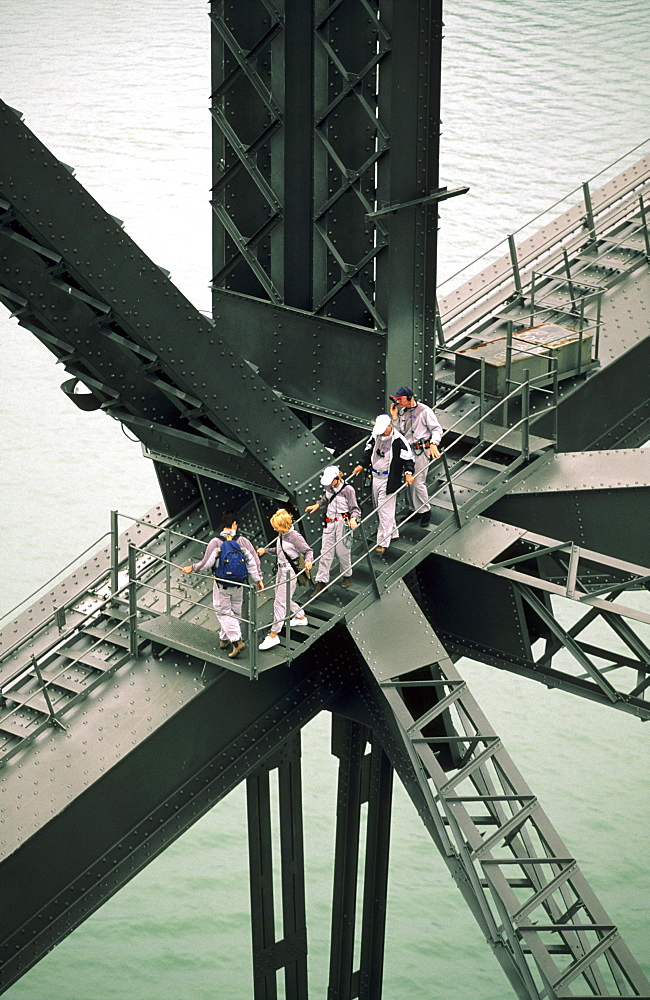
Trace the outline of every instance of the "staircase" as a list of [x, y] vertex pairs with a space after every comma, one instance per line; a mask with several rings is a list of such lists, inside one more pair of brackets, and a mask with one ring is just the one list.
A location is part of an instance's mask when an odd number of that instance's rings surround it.
[[[647, 996], [648, 983], [537, 799], [522, 776], [403, 582], [395, 582], [380, 603], [349, 619], [348, 628], [384, 696], [388, 710], [394, 714], [404, 746], [411, 757], [428, 813], [428, 820], [443, 855], [518, 996], [537, 1000], [567, 996]], [[396, 663], [403, 670], [403, 659], [397, 655], [405, 620], [409, 622], [409, 670], [395, 674]], [[419, 646], [429, 643], [429, 662], [424, 669], [417, 652], [411, 661], [410, 635], [416, 636]], [[441, 764], [443, 754], [450, 745], [455, 748], [455, 768]], [[436, 732], [436, 724], [445, 717], [454, 734]], [[396, 635], [396, 649], [376, 640]]]
[[[528, 458], [523, 456], [517, 431], [485, 424], [482, 437], [468, 419], [450, 442], [448, 450], [431, 467], [428, 479], [431, 502], [431, 526], [423, 529], [412, 515], [397, 516], [400, 535], [381, 556], [375, 552], [371, 537], [374, 519], [370, 498], [361, 499], [363, 518], [354, 538], [352, 583], [346, 590], [340, 587], [341, 576], [333, 579], [317, 597], [302, 596], [298, 588], [295, 598], [307, 612], [308, 626], [286, 626], [280, 645], [258, 655], [257, 646], [272, 622], [273, 585], [260, 595], [250, 586], [243, 618], [247, 648], [234, 660], [218, 648], [214, 613], [205, 606], [210, 603], [211, 574], [207, 591], [204, 583], [175, 576], [183, 594], [175, 594], [173, 608], [137, 623], [138, 639], [151, 641], [158, 656], [166, 649], [174, 649], [254, 678], [263, 672], [300, 656], [326, 632], [381, 596], [393, 582], [402, 578], [430, 554], [433, 548], [514, 486], [518, 480], [549, 460], [552, 453], [552, 441], [530, 436]], [[159, 586], [160, 570], [156, 578], [147, 586]]]

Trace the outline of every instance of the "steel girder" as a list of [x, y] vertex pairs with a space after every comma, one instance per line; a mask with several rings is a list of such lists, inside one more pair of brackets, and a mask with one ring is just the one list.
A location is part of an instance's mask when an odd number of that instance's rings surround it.
[[650, 566], [650, 533], [644, 529], [644, 513], [650, 508], [650, 450], [640, 448], [566, 453], [557, 455], [548, 463], [516, 486], [489, 509], [489, 516], [553, 538], [572, 541], [577, 545], [623, 560]]
[[[186, 300], [157, 265], [151, 262], [54, 156], [26, 128], [15, 111], [2, 102], [0, 106], [0, 221], [5, 263], [0, 273], [0, 296], [20, 320], [40, 338], [92, 392], [100, 405], [134, 430], [156, 456], [189, 471], [282, 496], [292, 493], [329, 460], [329, 453], [279, 399], [223, 333]], [[236, 395], [236, 406], [225, 403]], [[245, 456], [246, 472], [240, 469]]]
[[[202, 663], [173, 652], [158, 660], [147, 654], [128, 664], [66, 717], [67, 732], [57, 731], [5, 767], [0, 776], [0, 785], [15, 805], [3, 824], [0, 869], [3, 887], [0, 991], [6, 988], [243, 779], [277, 761], [278, 747], [334, 698], [348, 682], [350, 669], [330, 638], [323, 646], [321, 659], [271, 672], [256, 685], [227, 670], [214, 669], [202, 680]], [[39, 765], [45, 758], [51, 771], [48, 787], [21, 804], [16, 798], [25, 783], [38, 782]], [[70, 755], [83, 766], [70, 768]], [[105, 710], [110, 708], [111, 724], [107, 727]]]

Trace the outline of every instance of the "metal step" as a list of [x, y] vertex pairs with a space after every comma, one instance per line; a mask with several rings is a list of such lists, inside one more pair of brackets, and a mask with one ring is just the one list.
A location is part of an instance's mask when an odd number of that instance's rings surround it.
[[[75, 663], [79, 663], [89, 667], [96, 671], [103, 672], [116, 670], [130, 658], [130, 654], [128, 651], [120, 653], [117, 659], [112, 659], [117, 650], [111, 652], [109, 655], [111, 659], [100, 656], [98, 652], [90, 650], [77, 652], [72, 648], [68, 651], [61, 650], [59, 654], [60, 655], [71, 660]], [[105, 643], [110, 643], [112, 639], [107, 639]]]
[[0, 732], [5, 732], [13, 736], [23, 738], [27, 738], [35, 735], [43, 726], [44, 722], [47, 723], [48, 719], [43, 717], [40, 713], [32, 719], [18, 713], [15, 713], [0, 719]]
[[51, 666], [40, 670], [45, 681], [50, 681], [60, 688], [71, 693], [77, 694], [82, 693], [88, 690], [89, 684], [94, 675], [89, 672], [80, 676], [76, 676], [71, 669], [60, 664], [57, 666]]
[[[23, 691], [20, 689], [15, 692], [7, 692], [5, 695], [6, 700], [16, 704], [26, 706], [32, 711], [38, 712], [49, 718], [50, 714], [50, 710], [46, 698], [41, 688], [35, 688], [31, 691]], [[48, 685], [48, 692], [52, 705], [55, 710], [60, 707], [59, 702], [67, 700], [66, 695], [69, 693], [62, 689], [58, 691], [52, 689], [51, 685]]]
[[116, 630], [115, 623], [108, 622], [104, 625], [90, 625], [84, 626], [82, 630], [83, 634], [98, 639], [108, 642], [126, 649], [130, 649], [130, 641], [127, 625], [121, 625]]

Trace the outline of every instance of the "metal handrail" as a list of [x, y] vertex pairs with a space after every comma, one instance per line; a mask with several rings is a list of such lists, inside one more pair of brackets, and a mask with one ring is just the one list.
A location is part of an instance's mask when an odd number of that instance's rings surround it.
[[[3, 614], [0, 618], [0, 627], [7, 618], [13, 615], [25, 604], [37, 595], [42, 592], [63, 573], [74, 565], [79, 560], [89, 552], [97, 547], [105, 538], [110, 537], [110, 530], [100, 536], [85, 549], [74, 557], [69, 563], [56, 573], [47, 581], [11, 609]], [[49, 621], [54, 617], [54, 613], [46, 620], [33, 628], [31, 632], [21, 637], [17, 644], [21, 643], [30, 636], [47, 621]], [[8, 650], [2, 653], [2, 657], [6, 656], [16, 644]]]
[[[89, 618], [96, 616], [99, 606], [91, 611], [64, 637], [57, 637], [56, 641], [36, 655], [32, 654], [29, 665], [23, 665], [2, 685], [1, 692], [4, 697], [5, 692], [11, 693], [12, 686], [22, 678], [30, 674], [31, 670], [63, 644], [76, 633], [81, 635], [81, 624]], [[84, 656], [91, 652], [129, 619], [125, 618], [118, 621], [102, 638], [98, 638], [90, 647], [80, 655]], [[67, 664], [52, 678], [48, 678], [43, 682], [43, 686], [53, 684], [60, 675], [81, 661], [81, 657], [77, 657]], [[24, 703], [1, 717], [7, 719], [41, 692], [36, 690]], [[120, 588], [124, 591], [128, 584]], [[108, 600], [112, 600], [113, 596]]]
[[[515, 236], [527, 229], [540, 219], [547, 215], [556, 208], [566, 202], [579, 192], [584, 193], [584, 183], [590, 184], [598, 178], [632, 154], [650, 142], [650, 138], [647, 138], [610, 163], [584, 182], [526, 222], [510, 235]], [[451, 275], [441, 281], [438, 287], [442, 288], [460, 275], [472, 268], [499, 248], [508, 244], [508, 236], [505, 236], [489, 249]], [[601, 207], [601, 211], [611, 207], [609, 203]], [[582, 228], [582, 219], [580, 224]]]

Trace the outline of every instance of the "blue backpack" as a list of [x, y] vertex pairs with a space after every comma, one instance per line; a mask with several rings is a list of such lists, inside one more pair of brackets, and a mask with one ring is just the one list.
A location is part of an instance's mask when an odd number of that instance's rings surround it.
[[240, 585], [246, 583], [248, 579], [248, 569], [244, 553], [238, 541], [238, 536], [236, 535], [232, 538], [227, 538], [222, 541], [218, 559], [213, 568], [213, 573], [222, 587]]

